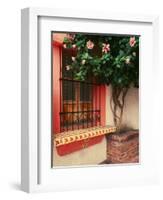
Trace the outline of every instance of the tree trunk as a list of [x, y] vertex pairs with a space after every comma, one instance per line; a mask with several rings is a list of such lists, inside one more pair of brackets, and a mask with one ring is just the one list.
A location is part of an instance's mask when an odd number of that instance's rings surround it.
[[124, 88], [120, 87], [112, 86], [112, 95], [110, 100], [110, 104], [111, 110], [113, 114], [114, 125], [117, 127], [117, 132], [119, 132], [121, 128], [123, 116], [124, 107], [125, 103], [125, 98], [127, 94], [129, 88]]

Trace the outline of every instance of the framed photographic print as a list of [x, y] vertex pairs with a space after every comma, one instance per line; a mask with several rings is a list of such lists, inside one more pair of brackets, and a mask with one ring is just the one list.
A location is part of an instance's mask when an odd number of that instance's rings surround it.
[[130, 185], [154, 184], [158, 182], [158, 153], [157, 136], [159, 132], [157, 124], [157, 103], [158, 93], [155, 89], [157, 82], [158, 60], [158, 16], [119, 15], [114, 13], [91, 13], [76, 11], [67, 12], [60, 10], [33, 8], [22, 9], [22, 148], [21, 152], [22, 174], [22, 190], [27, 192], [68, 190], [72, 189], [101, 188]]

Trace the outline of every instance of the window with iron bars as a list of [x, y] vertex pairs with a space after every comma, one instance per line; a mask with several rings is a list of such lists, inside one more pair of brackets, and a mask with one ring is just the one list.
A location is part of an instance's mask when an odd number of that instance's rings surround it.
[[61, 132], [64, 131], [74, 130], [83, 128], [87, 128], [91, 127], [98, 126], [101, 124], [100, 113], [100, 99], [101, 95], [100, 86], [92, 77], [93, 76], [88, 76], [87, 80], [83, 81], [75, 80], [73, 77], [73, 70], [71, 69], [67, 69], [66, 66], [68, 66], [72, 61], [71, 59], [75, 54], [74, 50], [70, 49], [66, 49], [62, 48], [62, 54], [60, 72], [60, 92], [61, 96], [60, 101], [60, 128]]

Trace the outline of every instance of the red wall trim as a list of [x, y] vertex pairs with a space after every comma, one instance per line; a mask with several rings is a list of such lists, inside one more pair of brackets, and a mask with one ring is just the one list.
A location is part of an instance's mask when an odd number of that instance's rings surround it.
[[100, 104], [101, 118], [101, 125], [104, 126], [106, 125], [106, 86], [105, 85], [101, 85], [100, 88], [100, 98], [101, 98], [100, 102], [101, 100]]
[[106, 124], [106, 87], [107, 86], [103, 85], [98, 86], [100, 85], [96, 86], [95, 85], [93, 93], [95, 98], [93, 98], [93, 104], [94, 110], [100, 110], [100, 119], [101, 117], [100, 125], [105, 126]]
[[88, 148], [90, 146], [97, 144], [102, 141], [102, 140], [104, 137], [104, 135], [100, 135], [102, 136], [99, 136], [89, 139], [89, 141], [85, 142], [85, 140], [78, 141], [64, 145], [59, 146], [57, 147], [57, 151], [60, 156], [65, 156], [63, 155], [69, 154], [82, 149]]
[[53, 47], [58, 46], [58, 47], [62, 47], [63, 45], [64, 44], [57, 41], [53, 41], [52, 43]]
[[53, 85], [53, 97], [52, 101], [53, 105], [53, 133], [59, 133], [60, 131], [60, 115], [59, 117], [60, 109], [60, 75], [61, 55], [61, 47], [56, 45], [53, 45]]

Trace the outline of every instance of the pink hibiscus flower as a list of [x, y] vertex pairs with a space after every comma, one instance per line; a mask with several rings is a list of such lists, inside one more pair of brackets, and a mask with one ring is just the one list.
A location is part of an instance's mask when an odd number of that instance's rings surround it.
[[69, 65], [68, 65], [65, 67], [68, 72], [70, 69], [71, 69]]
[[107, 44], [103, 43], [102, 46], [103, 44], [102, 51], [102, 52], [106, 53], [110, 51], [110, 44]]
[[64, 46], [62, 47], [67, 48], [67, 45], [65, 44], [62, 45]]
[[74, 57], [72, 57], [72, 61], [75, 61], [76, 58]]
[[130, 64], [130, 58], [128, 56], [125, 61], [126, 64]]
[[131, 37], [129, 43], [131, 47], [135, 47], [134, 46], [136, 42], [135, 37]]
[[94, 44], [90, 39], [87, 43], [87, 48], [89, 49], [93, 49], [94, 45]]
[[136, 52], [131, 53], [134, 55], [132, 56], [136, 56]]
[[85, 64], [86, 60], [82, 60], [81, 64], [82, 63], [83, 66]]

